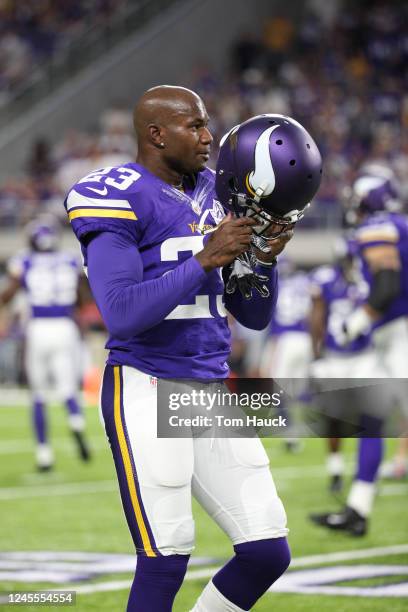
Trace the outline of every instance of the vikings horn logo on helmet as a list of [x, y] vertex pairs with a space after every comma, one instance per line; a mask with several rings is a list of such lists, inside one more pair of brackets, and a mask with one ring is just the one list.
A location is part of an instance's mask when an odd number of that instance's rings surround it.
[[252, 196], [258, 195], [256, 190], [261, 189], [262, 191], [261, 197], [265, 197], [269, 195], [273, 192], [276, 183], [274, 171], [269, 150], [269, 143], [270, 137], [273, 131], [280, 127], [278, 125], [274, 125], [263, 132], [258, 139], [255, 148], [255, 170], [248, 174], [245, 181], [247, 189]]
[[296, 121], [289, 117], [276, 114], [266, 114], [253, 117], [234, 127], [221, 139], [216, 171], [215, 186], [218, 199], [225, 209], [239, 216], [251, 213], [264, 217], [265, 222], [283, 225], [298, 222], [319, 188], [322, 174], [322, 160], [318, 147], [309, 133]]

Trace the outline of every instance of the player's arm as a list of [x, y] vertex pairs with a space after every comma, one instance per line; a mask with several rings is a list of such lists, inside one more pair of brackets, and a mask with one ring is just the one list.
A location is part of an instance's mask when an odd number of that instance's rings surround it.
[[400, 277], [401, 269], [401, 262], [398, 249], [393, 245], [379, 245], [364, 249], [364, 257], [369, 267], [373, 277], [372, 287], [366, 305], [367, 310], [373, 319], [378, 318], [384, 313], [392, 302], [399, 294], [401, 290], [401, 281]]
[[348, 340], [352, 340], [360, 335], [368, 332], [374, 322], [380, 318], [387, 310], [395, 298], [397, 298], [401, 290], [401, 263], [398, 249], [392, 244], [380, 244], [373, 246], [367, 246], [363, 251], [363, 256], [369, 267], [372, 277], [371, 289], [367, 301], [350, 316], [347, 322], [346, 328], [346, 332]]
[[246, 300], [239, 291], [229, 294], [225, 292], [224, 295], [226, 309], [230, 312], [239, 323], [250, 329], [257, 330], [261, 330], [267, 327], [270, 322], [276, 303], [278, 295], [278, 275], [276, 266], [266, 268], [258, 266], [256, 272], [268, 278], [267, 284], [269, 291], [269, 297], [262, 297], [258, 292], [252, 291], [252, 299]]
[[321, 358], [327, 324], [327, 309], [325, 301], [321, 293], [317, 288], [313, 288], [311, 298], [312, 299], [309, 320], [309, 326], [312, 344], [312, 347], [314, 359], [318, 359]]
[[[291, 227], [277, 238], [269, 241], [268, 245], [270, 249], [270, 253], [265, 253], [259, 249], [254, 249], [260, 266], [255, 271], [268, 278], [267, 284], [269, 291], [269, 296], [266, 298], [261, 296], [258, 292], [254, 292], [251, 299], [247, 300], [238, 292], [230, 294], [225, 293], [225, 304], [228, 311], [243, 325], [248, 328], [256, 330], [262, 330], [269, 324], [275, 307], [278, 295], [278, 274], [275, 266], [276, 260], [276, 256], [282, 252], [286, 245], [293, 235], [293, 229]], [[276, 231], [276, 226], [272, 226], [269, 230], [272, 233]]]
[[13, 276], [9, 276], [8, 281], [5, 287], [1, 290], [0, 295], [0, 305], [5, 305], [9, 303], [17, 293], [21, 287], [21, 282], [20, 278]]
[[141, 333], [163, 321], [169, 313], [189, 296], [198, 292], [208, 272], [228, 263], [247, 248], [250, 240], [250, 224], [244, 220], [236, 220], [229, 226], [225, 225], [212, 235], [202, 251], [159, 278], [143, 281], [143, 262], [134, 240], [127, 236], [108, 231], [92, 234], [87, 241], [87, 255], [88, 277], [93, 294], [109, 332], [119, 338], [127, 338]]
[[137, 335], [158, 324], [192, 292], [198, 291], [206, 275], [196, 258], [192, 257], [161, 277], [147, 281], [143, 281], [143, 262], [137, 247], [133, 241], [125, 236], [111, 232], [102, 232], [91, 237], [87, 246], [88, 279], [96, 302], [109, 332], [117, 337], [125, 339]]

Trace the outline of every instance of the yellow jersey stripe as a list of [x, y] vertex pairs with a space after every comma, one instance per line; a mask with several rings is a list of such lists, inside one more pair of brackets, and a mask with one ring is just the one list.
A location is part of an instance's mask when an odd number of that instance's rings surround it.
[[84, 217], [95, 217], [116, 218], [129, 219], [133, 220], [137, 220], [137, 217], [133, 211], [99, 209], [85, 208], [74, 210], [68, 213], [69, 220], [71, 221], [77, 218]]
[[114, 366], [114, 415], [115, 425], [126, 475], [131, 500], [136, 520], [142, 539], [146, 555], [150, 557], [157, 557], [156, 553], [153, 551], [143, 517], [135, 485], [129, 451], [124, 433], [120, 407], [121, 401], [120, 402], [121, 391], [120, 370], [120, 366]]
[[390, 233], [374, 232], [367, 232], [357, 236], [358, 243], [373, 242], [377, 242], [390, 243], [395, 244], [398, 240], [398, 235], [391, 235]]

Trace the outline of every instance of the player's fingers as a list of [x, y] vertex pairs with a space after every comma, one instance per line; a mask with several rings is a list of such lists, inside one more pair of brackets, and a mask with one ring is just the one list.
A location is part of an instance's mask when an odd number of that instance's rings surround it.
[[218, 225], [217, 228], [219, 228], [229, 222], [233, 219], [233, 216], [231, 212], [228, 212], [228, 213], [222, 220]]
[[231, 225], [233, 225], [237, 227], [244, 226], [253, 226], [257, 224], [257, 223], [253, 218], [249, 217], [242, 217], [236, 218], [236, 217], [231, 220]]

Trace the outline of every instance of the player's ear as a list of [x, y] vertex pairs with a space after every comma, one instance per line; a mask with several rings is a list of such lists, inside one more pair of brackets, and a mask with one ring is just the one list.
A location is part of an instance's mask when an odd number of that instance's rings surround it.
[[163, 136], [163, 128], [157, 124], [148, 124], [148, 129], [150, 137], [152, 144], [153, 144], [159, 148], [162, 148]]

